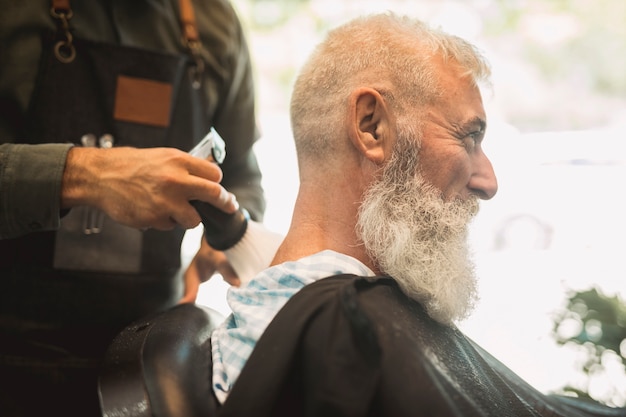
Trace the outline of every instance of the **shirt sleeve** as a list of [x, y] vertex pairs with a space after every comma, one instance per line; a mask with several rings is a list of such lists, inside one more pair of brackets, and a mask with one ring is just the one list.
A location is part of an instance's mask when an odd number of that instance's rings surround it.
[[53, 144], [31, 145], [6, 143], [0, 145], [0, 239], [17, 237], [32, 232], [58, 229], [60, 222], [60, 197], [62, 180], [67, 154], [72, 144]]
[[239, 203], [249, 211], [253, 220], [262, 221], [266, 203], [261, 182], [262, 177], [253, 146], [259, 136], [256, 120], [255, 97], [255, 88], [250, 54], [244, 31], [231, 3], [221, 0], [213, 2], [194, 2], [200, 34], [204, 48], [205, 59], [209, 64], [208, 78], [216, 76], [211, 71], [218, 69], [223, 78], [218, 92], [219, 96], [217, 109], [213, 121], [213, 126], [225, 140], [227, 156], [222, 166], [224, 177], [222, 183], [225, 188], [236, 195]]

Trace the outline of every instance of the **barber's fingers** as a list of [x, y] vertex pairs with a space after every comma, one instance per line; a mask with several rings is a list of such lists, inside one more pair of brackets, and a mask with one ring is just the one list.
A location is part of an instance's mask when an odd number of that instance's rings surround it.
[[184, 205], [180, 208], [172, 213], [170, 217], [170, 221], [172, 222], [173, 226], [178, 226], [185, 229], [190, 229], [194, 228], [200, 224], [201, 220], [200, 216], [190, 203], [189, 205]]
[[223, 174], [221, 168], [216, 163], [194, 157], [191, 157], [191, 159], [187, 161], [187, 168], [190, 174], [196, 176], [210, 180], [215, 182], [219, 182], [223, 179]]
[[240, 279], [236, 273], [230, 262], [226, 261], [218, 265], [218, 271], [222, 276], [225, 281], [232, 286], [239, 287], [241, 283]]
[[240, 282], [228, 260], [224, 252], [213, 249], [203, 238], [200, 247], [186, 270], [184, 274], [184, 281], [185, 287], [183, 296], [179, 302], [184, 303], [194, 302], [196, 300], [200, 284], [208, 280], [217, 273], [221, 274], [225, 281], [234, 286], [239, 286]]
[[227, 191], [221, 184], [214, 182], [205, 180], [196, 176], [195, 179], [191, 179], [187, 185], [187, 198], [189, 201], [194, 200], [199, 200], [212, 205], [222, 211], [229, 213], [235, 212], [240, 207], [234, 194]]
[[202, 238], [200, 247], [187, 268], [184, 274], [184, 294], [179, 303], [188, 303], [196, 300], [200, 284], [210, 279], [216, 271], [217, 267], [216, 250], [209, 246], [207, 242]]
[[187, 200], [184, 204], [180, 204], [171, 210], [170, 219], [176, 224], [181, 227], [188, 229], [196, 227], [201, 221], [201, 217], [197, 211], [188, 201], [199, 200], [205, 202], [214, 206], [225, 213], [233, 213], [240, 207], [234, 194], [227, 191], [218, 184], [212, 184], [207, 191], [204, 183], [198, 191], [187, 196]]
[[179, 303], [192, 303], [196, 300], [201, 282], [203, 282], [200, 276], [200, 272], [196, 261], [194, 257], [194, 259], [187, 269], [184, 275], [184, 292], [182, 297], [179, 301]]

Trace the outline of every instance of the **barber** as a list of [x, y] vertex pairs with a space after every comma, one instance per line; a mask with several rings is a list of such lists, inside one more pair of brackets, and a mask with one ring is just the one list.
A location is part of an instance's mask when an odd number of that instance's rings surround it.
[[[96, 384], [100, 358], [115, 334], [134, 319], [195, 298], [199, 281], [209, 278], [217, 268], [236, 283], [223, 254], [204, 245], [193, 263], [202, 262], [202, 273], [182, 274], [180, 253], [184, 230], [199, 225], [200, 217], [188, 201], [203, 200], [228, 213], [243, 205], [254, 220], [261, 221], [265, 205], [260, 172], [252, 146], [258, 136], [255, 122], [254, 91], [249, 54], [241, 25], [230, 3], [225, 0], [86, 1], [38, 0], [21, 4], [0, 0], [0, 211], [0, 383], [0, 415], [23, 416], [50, 414], [90, 416], [99, 414]], [[221, 167], [187, 153], [213, 126], [225, 140], [230, 155]]]

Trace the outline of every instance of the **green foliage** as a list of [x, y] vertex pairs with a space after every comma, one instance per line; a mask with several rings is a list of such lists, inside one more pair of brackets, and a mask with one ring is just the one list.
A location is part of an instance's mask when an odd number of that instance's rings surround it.
[[[626, 94], [626, 32], [624, 21], [626, 14], [626, 2], [619, 0], [547, 0], [527, 2], [496, 0], [493, 14], [485, 20], [488, 35], [493, 37], [512, 36], [519, 39], [524, 46], [522, 52], [529, 62], [533, 62], [548, 81], [557, 81], [569, 78], [581, 89], [589, 89], [598, 94], [623, 98]], [[533, 22], [538, 25], [545, 24], [543, 28], [544, 37], [530, 36], [527, 26]], [[551, 40], [551, 36], [560, 34], [559, 36]]]
[[[585, 353], [585, 359], [581, 364], [581, 371], [586, 375], [589, 381], [592, 377], [605, 371], [605, 363], [604, 359], [608, 354], [621, 359], [622, 373], [626, 368], [626, 304], [617, 296], [610, 297], [593, 288], [585, 291], [574, 292], [569, 296], [565, 308], [556, 314], [554, 321], [553, 334], [558, 344], [565, 346], [574, 344], [580, 346]], [[563, 388], [564, 393], [575, 395], [579, 397], [593, 398], [586, 388], [569, 385]], [[596, 400], [614, 405], [623, 405], [612, 398], [594, 398]], [[624, 388], [617, 387], [613, 389], [615, 399], [625, 396]]]

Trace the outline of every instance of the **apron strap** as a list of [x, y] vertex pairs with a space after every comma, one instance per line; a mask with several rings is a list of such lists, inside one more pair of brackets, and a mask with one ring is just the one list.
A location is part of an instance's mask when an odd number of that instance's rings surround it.
[[[193, 6], [191, 0], [179, 0], [179, 2], [181, 25], [184, 37], [187, 43], [194, 42], [200, 42], [198, 30]], [[58, 1], [68, 1], [66, 0], [55, 0]]]
[[[202, 47], [194, 11], [192, 0], [179, 0], [180, 18], [181, 30], [183, 34], [184, 45], [193, 59], [194, 63], [191, 75], [193, 88], [197, 89], [200, 87], [203, 73], [205, 68], [204, 61], [201, 56], [201, 47]], [[51, 8], [50, 12], [52, 17], [58, 20], [65, 37], [65, 39], [58, 42], [55, 47], [55, 54], [58, 60], [65, 63], [73, 62], [75, 56], [75, 49], [72, 43], [73, 39], [70, 29], [69, 22], [73, 14], [70, 4], [70, 0], [51, 0]]]
[[70, 0], [51, 0], [51, 6], [53, 10], [58, 12], [61, 11], [69, 12], [71, 10], [70, 5]]
[[[196, 48], [192, 45], [200, 44], [200, 39], [195, 16], [193, 5], [191, 0], [179, 0], [179, 3], [181, 26], [186, 45], [190, 48]], [[65, 15], [67, 19], [71, 18], [72, 12], [70, 2], [70, 0], [51, 0], [51, 12], [55, 18], [62, 14]]]
[[194, 9], [192, 4], [192, 0], [179, 0], [180, 15], [181, 23], [181, 29], [183, 33], [185, 46], [188, 50], [194, 61], [194, 65], [191, 69], [191, 75], [193, 89], [199, 89], [202, 81], [202, 77], [205, 67], [204, 61], [201, 56], [201, 48], [202, 46], [196, 21]]

